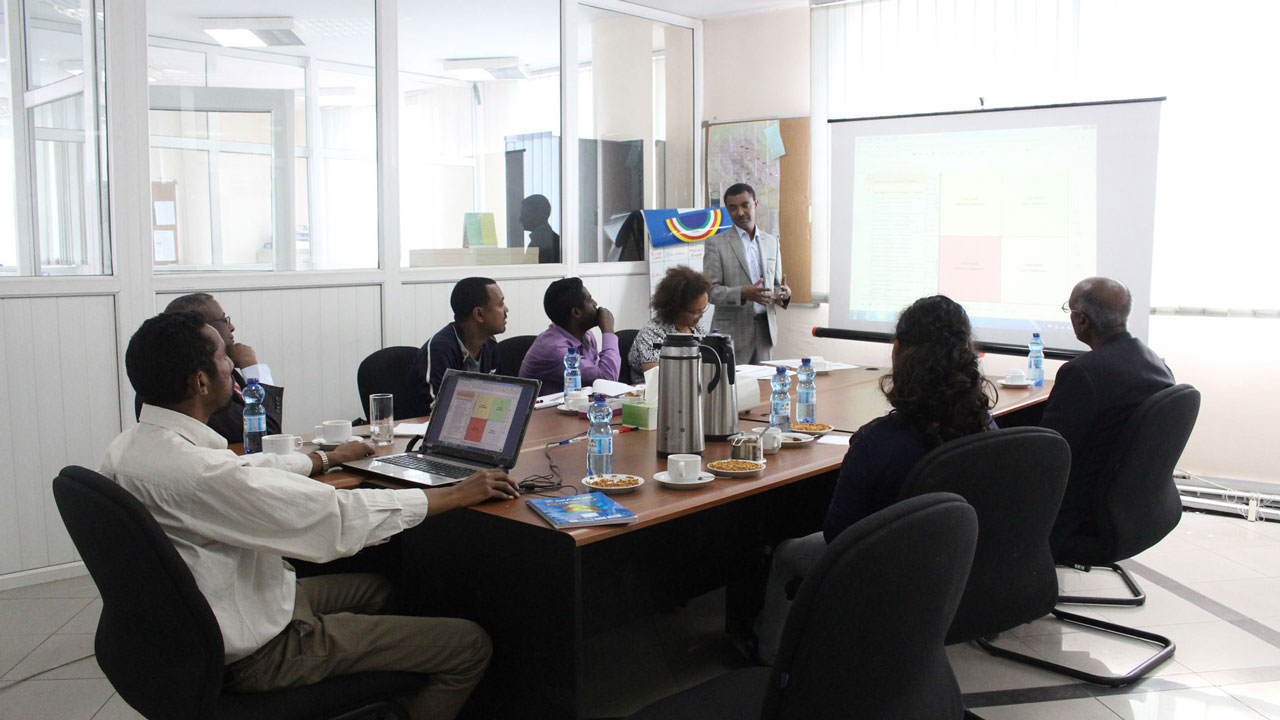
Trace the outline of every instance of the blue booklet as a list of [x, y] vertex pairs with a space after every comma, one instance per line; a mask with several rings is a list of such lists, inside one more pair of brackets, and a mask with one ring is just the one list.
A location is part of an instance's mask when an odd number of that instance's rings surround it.
[[591, 493], [572, 496], [529, 499], [525, 502], [555, 528], [567, 528], [609, 524], [624, 524], [636, 522], [637, 518], [635, 514], [602, 493]]

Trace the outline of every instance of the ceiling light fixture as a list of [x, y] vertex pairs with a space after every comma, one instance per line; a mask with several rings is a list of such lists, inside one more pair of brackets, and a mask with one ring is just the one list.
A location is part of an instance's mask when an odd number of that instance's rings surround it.
[[294, 19], [290, 17], [261, 17], [259, 18], [199, 18], [199, 24], [203, 31], [224, 47], [256, 47], [299, 46], [306, 45], [294, 31]]
[[526, 65], [521, 64], [519, 57], [508, 56], [504, 57], [462, 58], [446, 59], [442, 69], [458, 79], [475, 82], [510, 79], [522, 79], [530, 76]]

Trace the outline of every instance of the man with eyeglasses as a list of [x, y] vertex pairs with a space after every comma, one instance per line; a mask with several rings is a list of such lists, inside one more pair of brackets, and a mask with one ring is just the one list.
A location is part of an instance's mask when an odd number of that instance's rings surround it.
[[196, 312], [219, 333], [225, 343], [227, 356], [233, 361], [232, 381], [233, 387], [229, 403], [210, 416], [207, 424], [230, 443], [243, 442], [243, 417], [244, 407], [243, 390], [249, 378], [256, 378], [267, 394], [264, 400], [267, 419], [267, 434], [280, 434], [283, 403], [283, 388], [274, 384], [270, 369], [265, 363], [260, 363], [253, 348], [234, 339], [235, 326], [231, 318], [209, 293], [193, 293], [176, 298], [164, 309], [166, 314], [178, 312]]
[[1093, 277], [1078, 282], [1062, 309], [1069, 314], [1076, 337], [1091, 349], [1058, 369], [1053, 389], [1045, 407], [1041, 425], [1059, 432], [1071, 446], [1072, 464], [1068, 484], [1050, 541], [1054, 556], [1080, 555], [1078, 549], [1099, 536], [1093, 515], [1119, 448], [1123, 429], [1137, 407], [1151, 395], [1176, 383], [1171, 370], [1150, 348], [1127, 331], [1127, 319], [1132, 307], [1131, 293], [1124, 284], [1111, 278]]

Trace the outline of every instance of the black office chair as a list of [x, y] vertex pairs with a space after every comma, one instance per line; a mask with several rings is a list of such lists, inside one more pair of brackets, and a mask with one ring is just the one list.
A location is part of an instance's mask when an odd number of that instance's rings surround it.
[[498, 356], [498, 374], [518, 378], [521, 365], [526, 354], [536, 338], [534, 335], [520, 335], [507, 338], [499, 342], [497, 346]]
[[360, 364], [357, 371], [357, 384], [365, 419], [369, 416], [368, 396], [374, 393], [392, 393], [394, 415], [398, 418], [420, 417], [429, 414], [429, 408], [423, 404], [419, 388], [410, 381], [410, 372], [419, 348], [409, 346], [393, 346], [378, 350], [366, 357]]
[[1096, 566], [1112, 570], [1120, 576], [1131, 593], [1127, 597], [1059, 596], [1058, 603], [1140, 606], [1147, 598], [1134, 578], [1118, 563], [1152, 547], [1169, 534], [1180, 521], [1182, 506], [1172, 474], [1195, 426], [1201, 399], [1200, 393], [1193, 386], [1182, 384], [1160, 391], [1142, 403], [1126, 425], [1111, 482], [1100, 496], [1093, 514], [1096, 534], [1070, 536], [1058, 551], [1056, 562], [1089, 572]]
[[60, 513], [74, 543], [101, 594], [103, 606], [95, 638], [96, 660], [115, 689], [130, 706], [151, 719], [188, 719], [261, 720], [330, 718], [334, 720], [390, 715], [407, 720], [407, 715], [393, 698], [418, 690], [425, 679], [421, 674], [397, 672], [362, 673], [335, 677], [314, 685], [263, 693], [233, 694], [223, 692], [224, 648], [217, 620], [182, 558], [149, 512], [131, 494], [98, 473], [76, 466], [67, 466], [53, 482], [53, 494]]
[[[1173, 655], [1174, 644], [1169, 638], [1054, 609], [1058, 591], [1056, 570], [1049, 545], [1049, 536], [1066, 486], [1071, 460], [1069, 445], [1054, 431], [1036, 427], [1019, 427], [978, 433], [943, 444], [929, 453], [913, 469], [899, 494], [903, 499], [926, 493], [951, 492], [965, 498], [977, 513], [979, 528], [977, 547], [965, 591], [946, 639], [948, 644], [974, 640], [988, 652], [1093, 683], [1116, 687], [1130, 684]], [[1157, 652], [1128, 673], [1118, 676], [1102, 675], [1021, 654], [993, 645], [989, 640], [1000, 633], [1050, 614], [1066, 622], [1141, 640], [1160, 647]]]
[[959, 600], [974, 550], [977, 527], [974, 510], [955, 495], [939, 493], [909, 499], [870, 516], [846, 529], [829, 547], [814, 570], [803, 582], [784, 628], [776, 664], [772, 669], [756, 667], [734, 671], [662, 700], [632, 716], [631, 720], [734, 718], [790, 719], [813, 718], [956, 720], [964, 715], [959, 689], [942, 642]]
[[619, 377], [619, 381], [628, 384], [635, 384], [643, 381], [643, 378], [637, 378], [633, 377], [629, 360], [629, 354], [635, 339], [639, 331], [638, 329], [624, 329], [616, 333], [619, 345], [619, 350], [621, 357], [621, 365]]

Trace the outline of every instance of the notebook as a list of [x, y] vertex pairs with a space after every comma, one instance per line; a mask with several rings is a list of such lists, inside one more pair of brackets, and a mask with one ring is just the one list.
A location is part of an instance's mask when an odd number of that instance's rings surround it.
[[450, 370], [445, 373], [420, 451], [375, 457], [344, 463], [343, 467], [361, 473], [419, 485], [436, 486], [455, 484], [476, 471], [493, 468], [510, 469], [516, 462], [540, 386], [536, 380]]

